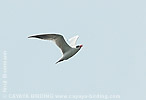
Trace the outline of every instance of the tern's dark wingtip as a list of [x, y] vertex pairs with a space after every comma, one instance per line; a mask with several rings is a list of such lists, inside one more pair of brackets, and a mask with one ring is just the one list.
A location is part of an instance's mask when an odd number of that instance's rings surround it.
[[62, 61], [64, 60], [61, 59], [54, 64], [57, 64]]
[[58, 62], [54, 63], [57, 64], [58, 64]]
[[27, 38], [32, 38], [32, 36], [30, 36]]

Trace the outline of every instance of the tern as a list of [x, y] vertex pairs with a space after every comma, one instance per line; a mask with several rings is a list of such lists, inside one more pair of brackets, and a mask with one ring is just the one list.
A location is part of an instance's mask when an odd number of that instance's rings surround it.
[[83, 46], [84, 45], [76, 45], [76, 43], [79, 37], [78, 35], [73, 37], [68, 40], [69, 44], [66, 42], [63, 36], [57, 33], [53, 34], [49, 33], [42, 33], [44, 34], [30, 36], [27, 38], [37, 38], [47, 40], [51, 40], [55, 42], [57, 46], [61, 49], [63, 55], [56, 63], [56, 64], [60, 62], [68, 59], [75, 55]]

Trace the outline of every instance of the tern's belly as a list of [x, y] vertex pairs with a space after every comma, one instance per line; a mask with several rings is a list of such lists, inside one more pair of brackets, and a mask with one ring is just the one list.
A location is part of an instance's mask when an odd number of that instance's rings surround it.
[[79, 50], [80, 49], [73, 49], [65, 53], [63, 57], [65, 61], [66, 60], [70, 58], [76, 54]]

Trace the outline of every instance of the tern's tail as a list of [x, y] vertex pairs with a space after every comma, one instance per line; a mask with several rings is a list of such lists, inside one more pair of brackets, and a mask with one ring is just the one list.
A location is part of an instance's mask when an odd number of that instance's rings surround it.
[[54, 64], [56, 64], [64, 60], [62, 59], [61, 59]]

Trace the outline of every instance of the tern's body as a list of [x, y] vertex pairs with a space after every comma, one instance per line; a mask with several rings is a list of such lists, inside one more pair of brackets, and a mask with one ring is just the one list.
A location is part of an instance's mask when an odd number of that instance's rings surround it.
[[76, 54], [80, 49], [81, 48], [71, 48], [70, 50], [63, 54], [63, 57], [61, 59], [67, 60], [68, 59]]
[[40, 35], [36, 35], [28, 37], [30, 38], [38, 38], [48, 40], [53, 40], [56, 44], [61, 50], [63, 54], [62, 58], [58, 61], [56, 63], [60, 62], [64, 60], [66, 60], [72, 57], [73, 56], [81, 49], [82, 45], [80, 45], [76, 46], [76, 42], [78, 38], [78, 36], [72, 37], [74, 38], [69, 39], [70, 45], [68, 45], [64, 39], [65, 38], [61, 35], [57, 34], [44, 34]]

